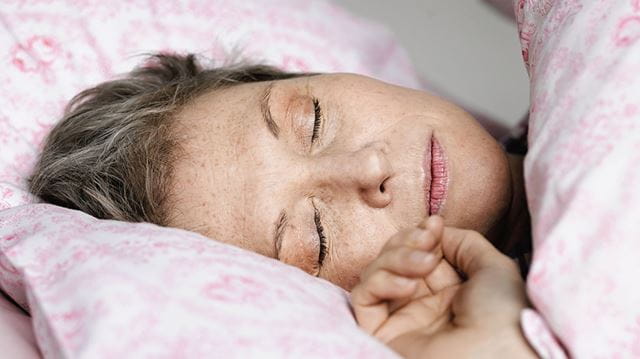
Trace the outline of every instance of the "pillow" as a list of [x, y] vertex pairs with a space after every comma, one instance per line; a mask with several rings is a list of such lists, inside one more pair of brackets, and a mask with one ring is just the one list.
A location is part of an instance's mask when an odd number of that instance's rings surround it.
[[189, 233], [147, 225], [98, 221], [78, 212], [40, 204], [26, 191], [26, 180], [35, 162], [42, 141], [73, 94], [133, 68], [142, 58], [136, 55], [160, 51], [196, 52], [221, 64], [237, 51], [250, 59], [294, 71], [356, 72], [407, 87], [420, 88], [420, 81], [405, 53], [386, 29], [350, 15], [327, 0], [308, 1], [286, 0], [228, 0], [81, 2], [74, 1], [34, 2], [7, 0], [0, 9], [0, 46], [2, 70], [0, 74], [0, 225], [0, 288], [33, 314], [36, 339], [45, 357], [111, 357], [124, 353], [134, 357], [179, 355], [310, 357], [393, 357], [394, 353], [356, 328], [343, 290], [269, 259]]
[[[551, 331], [542, 333], [535, 321], [523, 321], [525, 330], [543, 357], [563, 356], [551, 342], [537, 339], [556, 336], [570, 357], [640, 357], [640, 288], [637, 284], [640, 273], [637, 256], [640, 252], [640, 228], [638, 222], [640, 211], [640, 65], [640, 5], [639, 1], [514, 0], [524, 59], [531, 78], [531, 102], [529, 132], [529, 152], [525, 161], [525, 179], [533, 229], [534, 258], [527, 282], [529, 298]], [[522, 316], [532, 318], [531, 313]]]
[[61, 116], [64, 105], [79, 91], [130, 70], [142, 60], [141, 54], [161, 51], [194, 52], [222, 64], [230, 56], [239, 52], [243, 57], [277, 66], [290, 71], [353, 72], [371, 76], [403, 86], [418, 88], [421, 83], [405, 52], [386, 29], [353, 16], [326, 0], [310, 1], [284, 0], [198, 0], [186, 1], [172, 0], [159, 2], [142, 0], [106, 2], [79, 2], [70, 0], [51, 2], [30, 2], [5, 0], [0, 10], [3, 26], [0, 30], [0, 53], [5, 54], [0, 60], [3, 69], [0, 73], [0, 142], [3, 149], [0, 153], [0, 209], [32, 201], [22, 189], [37, 156], [38, 147], [50, 128]]
[[351, 314], [346, 292], [330, 283], [273, 259], [214, 241], [194, 233], [147, 224], [136, 224], [96, 219], [83, 213], [45, 204], [18, 206], [0, 213], [0, 283], [17, 301], [31, 312], [35, 334], [43, 356], [57, 358], [200, 358], [204, 357], [237, 358], [257, 357], [370, 358], [397, 358], [391, 350], [359, 329]]

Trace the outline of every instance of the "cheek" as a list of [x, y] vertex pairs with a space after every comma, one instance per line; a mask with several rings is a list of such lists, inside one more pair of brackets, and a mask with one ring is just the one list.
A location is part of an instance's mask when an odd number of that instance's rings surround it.
[[348, 261], [345, 261], [336, 271], [334, 275], [337, 276], [337, 279], [329, 281], [349, 291], [359, 282], [362, 271], [376, 258], [376, 254], [358, 252], [360, 253], [352, 253]]
[[475, 150], [471, 152], [463, 152], [459, 154], [459, 158], [455, 163], [455, 171], [451, 174], [450, 183], [451, 190], [445, 208], [444, 217], [453, 220], [446, 224], [471, 229], [485, 233], [504, 215], [509, 205], [511, 189], [510, 177], [508, 163], [506, 156], [496, 143], [493, 141], [475, 146]]
[[361, 217], [362, 218], [370, 218], [374, 220], [366, 223], [361, 222], [348, 227], [349, 231], [340, 236], [340, 243], [338, 243], [334, 251], [335, 256], [331, 262], [330, 268], [328, 268], [328, 279], [332, 282], [347, 290], [351, 290], [359, 281], [361, 273], [372, 261], [376, 259], [380, 251], [389, 238], [393, 228], [386, 226], [383, 222], [375, 220], [375, 216]]

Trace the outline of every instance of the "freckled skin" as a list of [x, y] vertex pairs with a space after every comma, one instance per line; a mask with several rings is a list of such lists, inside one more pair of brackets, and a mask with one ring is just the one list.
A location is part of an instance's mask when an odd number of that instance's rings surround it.
[[[424, 92], [398, 87], [365, 77], [347, 74], [331, 74], [277, 81], [273, 85], [269, 103], [273, 119], [280, 128], [278, 140], [269, 132], [262, 118], [259, 103], [264, 90], [270, 83], [244, 84], [206, 94], [192, 101], [177, 117], [177, 130], [184, 138], [181, 150], [182, 157], [177, 163], [172, 191], [172, 226], [195, 230], [209, 237], [276, 258], [273, 238], [279, 214], [285, 208], [288, 221], [281, 245], [280, 260], [349, 289], [357, 283], [361, 269], [375, 257], [385, 242], [400, 229], [415, 225], [427, 214], [423, 189], [424, 172], [422, 164], [428, 137], [435, 136], [444, 149], [449, 177], [449, 188], [441, 213], [446, 225], [476, 230], [484, 234], [495, 232], [507, 214], [513, 192], [508, 158], [495, 140], [468, 114], [457, 106]], [[322, 266], [317, 265], [320, 245], [314, 219], [314, 206], [319, 211], [327, 240], [328, 252]], [[323, 119], [317, 141], [311, 142], [315, 117], [313, 98], [319, 101]]]

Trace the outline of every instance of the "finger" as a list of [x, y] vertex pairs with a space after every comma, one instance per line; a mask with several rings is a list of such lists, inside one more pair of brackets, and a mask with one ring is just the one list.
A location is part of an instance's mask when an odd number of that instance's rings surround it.
[[428, 288], [432, 293], [436, 293], [441, 291], [446, 288], [456, 285], [460, 284], [462, 282], [462, 278], [460, 276], [447, 260], [441, 260], [437, 266], [433, 270], [430, 275], [425, 278], [425, 283]]
[[381, 270], [389, 271], [397, 275], [414, 278], [423, 277], [429, 274], [436, 266], [441, 258], [440, 252], [430, 252], [412, 248], [407, 246], [401, 246], [386, 251], [368, 265], [361, 275], [361, 280], [366, 281], [368, 277]]
[[388, 300], [410, 297], [416, 289], [416, 281], [382, 270], [372, 275], [365, 281], [357, 285], [351, 292], [351, 301], [356, 319], [361, 328], [372, 335], [389, 316]]
[[382, 248], [381, 253], [402, 246], [406, 246], [427, 251], [433, 249], [439, 242], [439, 236], [434, 235], [431, 231], [426, 229], [417, 227], [417, 228], [406, 229], [399, 232], [392, 236]]
[[420, 224], [418, 228], [423, 228], [431, 232], [436, 238], [440, 238], [443, 234], [444, 224], [443, 218], [437, 215], [434, 215], [429, 217]]
[[518, 323], [519, 316], [522, 309], [526, 307], [526, 294], [522, 279], [502, 269], [491, 267], [476, 272], [468, 281], [463, 284], [459, 293], [454, 299], [451, 309], [455, 316], [456, 325], [465, 326], [481, 325], [486, 328], [493, 327], [499, 327], [509, 324]]
[[467, 276], [471, 276], [475, 273], [484, 268], [499, 267], [501, 268], [512, 267], [510, 259], [499, 251], [483, 236], [477, 232], [450, 227], [446, 227], [443, 232], [443, 236], [441, 240], [443, 253], [444, 257], [455, 267], [464, 272]]
[[416, 281], [384, 270], [380, 270], [373, 274], [366, 280], [357, 285], [352, 291], [351, 295], [353, 305], [368, 306], [377, 304], [384, 301], [401, 298], [412, 294], [416, 286]]
[[462, 326], [479, 325], [486, 327], [499, 327], [509, 323], [516, 322], [520, 311], [526, 304], [524, 286], [517, 267], [513, 261], [499, 251], [483, 236], [477, 232], [446, 227], [443, 233], [442, 246], [445, 257], [450, 263], [465, 273], [469, 277], [452, 303], [452, 309], [457, 324]]

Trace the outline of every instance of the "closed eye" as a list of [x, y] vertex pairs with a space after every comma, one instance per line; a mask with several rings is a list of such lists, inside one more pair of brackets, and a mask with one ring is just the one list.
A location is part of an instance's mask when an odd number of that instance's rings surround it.
[[311, 139], [311, 144], [314, 144], [315, 142], [318, 138], [321, 127], [323, 120], [323, 118], [320, 104], [318, 99], [317, 98], [313, 98], [314, 114], [314, 122], [312, 134]]
[[318, 263], [320, 267], [321, 267], [327, 254], [327, 242], [319, 211], [314, 207], [314, 220], [316, 227], [317, 232], [319, 241], [319, 250]]

